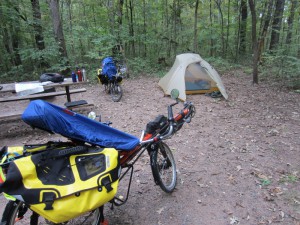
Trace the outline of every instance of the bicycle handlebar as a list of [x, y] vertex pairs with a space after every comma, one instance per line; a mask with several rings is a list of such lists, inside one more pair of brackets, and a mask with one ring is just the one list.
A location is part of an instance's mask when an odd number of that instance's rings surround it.
[[192, 102], [188, 102], [184, 103], [184, 108], [175, 116], [173, 116], [173, 112], [172, 107], [173, 106], [179, 103], [177, 102], [168, 106], [168, 126], [167, 131], [162, 134], [159, 135], [152, 138], [147, 139], [144, 134], [145, 134], [143, 130], [140, 141], [140, 144], [143, 145], [150, 143], [156, 142], [160, 140], [163, 140], [170, 137], [171, 136], [178, 130], [174, 128], [175, 124], [179, 122], [183, 123], [179, 125], [181, 125], [186, 122], [188, 123], [191, 122], [191, 118], [193, 118], [195, 113], [195, 108]]

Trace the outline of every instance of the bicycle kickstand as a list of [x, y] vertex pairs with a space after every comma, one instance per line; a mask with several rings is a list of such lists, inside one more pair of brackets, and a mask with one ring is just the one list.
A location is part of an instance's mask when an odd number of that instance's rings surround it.
[[107, 219], [106, 221], [104, 218], [104, 205], [99, 208], [100, 212], [100, 224], [98, 225], [108, 225], [109, 224]]

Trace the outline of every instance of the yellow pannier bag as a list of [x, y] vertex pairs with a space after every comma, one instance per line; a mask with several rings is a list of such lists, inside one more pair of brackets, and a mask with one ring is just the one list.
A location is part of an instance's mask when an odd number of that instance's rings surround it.
[[113, 148], [104, 148], [80, 146], [74, 147], [66, 147], [53, 150], [49, 150], [14, 160], [9, 165], [4, 183], [0, 184], [0, 191], [10, 195], [28, 204], [31, 209], [40, 215], [55, 223], [62, 223], [101, 206], [113, 199], [117, 192], [119, 180], [120, 172], [119, 158], [118, 151]]

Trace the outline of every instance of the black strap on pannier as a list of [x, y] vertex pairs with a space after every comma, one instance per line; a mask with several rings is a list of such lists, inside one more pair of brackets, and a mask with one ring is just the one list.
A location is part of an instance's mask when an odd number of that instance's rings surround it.
[[0, 151], [0, 160], [7, 152], [7, 148], [9, 147], [5, 146], [1, 148]]
[[41, 153], [42, 155], [41, 159], [43, 160], [51, 158], [54, 159], [69, 156], [71, 155], [83, 153], [88, 151], [88, 147], [86, 146], [75, 146], [75, 147], [59, 149], [54, 150], [50, 151], [48, 151]]

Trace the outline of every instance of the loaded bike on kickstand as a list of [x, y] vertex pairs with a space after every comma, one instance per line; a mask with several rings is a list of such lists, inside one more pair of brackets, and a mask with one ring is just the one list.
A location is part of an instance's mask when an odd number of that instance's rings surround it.
[[[172, 107], [178, 103], [178, 101], [168, 106], [168, 117], [161, 115], [147, 124], [146, 128], [139, 139], [105, 124], [44, 101], [36, 100], [31, 102], [25, 110], [22, 116], [23, 121], [32, 126], [52, 133], [56, 133], [68, 138], [67, 142], [48, 142], [44, 144], [19, 146], [15, 147], [3, 147], [0, 151], [0, 190], [9, 201], [5, 207], [0, 225], [27, 224], [33, 225], [42, 224], [81, 224], [98, 225], [107, 224], [103, 214], [103, 205], [109, 202], [117, 206], [124, 204], [128, 199], [133, 171], [133, 166], [145, 151], [149, 154], [152, 172], [155, 183], [160, 186], [162, 190], [168, 193], [173, 191], [176, 185], [176, 166], [172, 152], [164, 140], [170, 137], [182, 128], [184, 123], [189, 123], [195, 114], [195, 106], [190, 102], [185, 102], [182, 110], [174, 116]], [[127, 173], [130, 179], [125, 199], [116, 197], [119, 183]], [[178, 90], [173, 90], [171, 95], [175, 100], [179, 95]]]
[[114, 59], [111, 57], [107, 57], [103, 59], [102, 64], [102, 68], [98, 70], [98, 79], [101, 84], [105, 86], [105, 92], [111, 95], [112, 99], [114, 102], [118, 102], [122, 98], [123, 92], [121, 85], [124, 75], [126, 75], [127, 71], [126, 67], [122, 64], [115, 63]]

